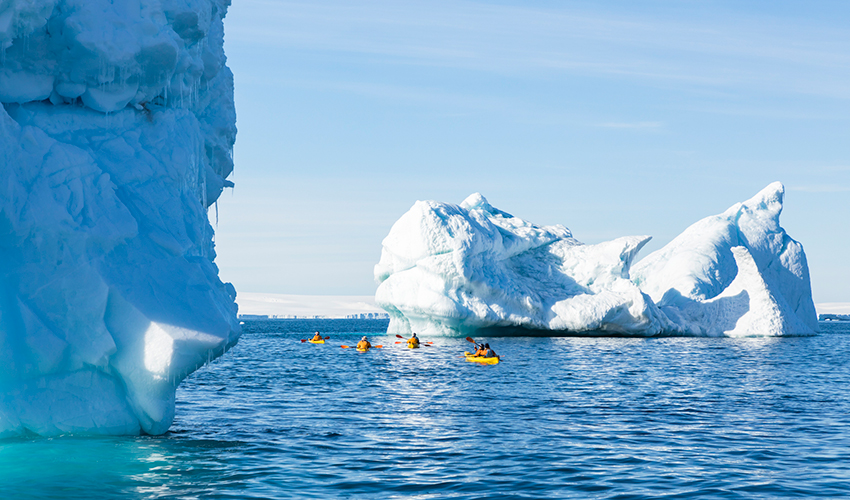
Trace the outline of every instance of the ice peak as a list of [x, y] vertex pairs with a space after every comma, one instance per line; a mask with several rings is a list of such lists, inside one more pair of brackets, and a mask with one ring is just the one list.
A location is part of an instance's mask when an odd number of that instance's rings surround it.
[[778, 218], [782, 211], [785, 191], [784, 185], [780, 181], [775, 181], [767, 186], [750, 199], [736, 204], [729, 208], [723, 215], [729, 215], [738, 214], [743, 211], [753, 214], [759, 214], [759, 218], [769, 218], [776, 219], [778, 224]]
[[463, 208], [468, 210], [477, 209], [483, 209], [489, 211], [493, 208], [482, 194], [478, 192], [475, 192], [467, 197], [460, 205]]
[[768, 212], [778, 217], [782, 210], [785, 191], [784, 185], [777, 181], [770, 184], [750, 199], [744, 202], [743, 205], [753, 210], [759, 210]]
[[512, 215], [502, 211], [492, 206], [484, 196], [480, 193], [476, 192], [468, 196], [460, 205], [461, 208], [468, 210], [480, 210], [491, 215], [509, 218], [513, 217]]

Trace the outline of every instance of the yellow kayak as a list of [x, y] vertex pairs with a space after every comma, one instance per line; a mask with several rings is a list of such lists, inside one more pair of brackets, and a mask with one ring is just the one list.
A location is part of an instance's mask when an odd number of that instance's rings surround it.
[[407, 347], [413, 349], [421, 347], [418, 345], [414, 345], [408, 344]]
[[489, 357], [475, 356], [468, 352], [464, 352], [466, 357], [466, 361], [471, 362], [475, 362], [487, 364], [498, 364], [500, 361], [499, 357]]
[[316, 340], [309, 339], [308, 342], [316, 344], [323, 344], [325, 343], [324, 339]]
[[359, 352], [367, 352], [369, 348], [365, 348], [363, 349], [357, 348], [356, 350]]

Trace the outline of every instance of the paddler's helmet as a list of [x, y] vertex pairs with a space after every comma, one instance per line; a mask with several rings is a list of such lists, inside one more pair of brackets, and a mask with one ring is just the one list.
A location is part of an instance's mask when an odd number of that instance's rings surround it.
[[416, 333], [413, 333], [413, 336], [414, 338], [418, 336], [417, 335]]
[[365, 340], [363, 341], [367, 340], [367, 337], [366, 336], [363, 336], [361, 340]]

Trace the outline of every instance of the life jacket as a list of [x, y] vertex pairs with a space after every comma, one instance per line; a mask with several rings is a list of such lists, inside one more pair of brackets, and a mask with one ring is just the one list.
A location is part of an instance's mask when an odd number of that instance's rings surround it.
[[371, 347], [371, 345], [368, 341], [360, 340], [357, 345], [357, 349], [366, 349]]
[[317, 334], [311, 339], [315, 341], [319, 340], [323, 340], [322, 339], [321, 335]]
[[418, 338], [414, 337], [413, 337], [407, 340], [408, 347], [409, 346], [419, 346], [419, 342]]
[[481, 348], [475, 352], [474, 356], [486, 356], [487, 352], [487, 350], [483, 348]]
[[485, 352], [485, 356], [488, 357], [497, 357], [496, 353], [491, 349], [487, 349]]

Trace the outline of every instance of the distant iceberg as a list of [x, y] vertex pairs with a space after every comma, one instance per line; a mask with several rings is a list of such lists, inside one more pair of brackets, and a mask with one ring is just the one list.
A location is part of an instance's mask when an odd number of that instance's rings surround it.
[[233, 286], [219, 281], [207, 209], [229, 183], [236, 129], [232, 76], [223, 53], [223, 21], [229, 0], [144, 0], [128, 2], [81, 0], [14, 0], [0, 3], [0, 241], [0, 437], [25, 433], [160, 434], [168, 430], [174, 415], [176, 387], [189, 373], [235, 344], [240, 333]]
[[537, 226], [493, 207], [477, 192], [458, 205], [420, 200], [394, 224], [384, 241], [380, 262], [375, 266], [376, 302], [390, 314], [390, 332], [462, 335], [485, 332], [494, 333], [625, 335], [768, 336], [813, 334], [818, 330], [805, 254], [801, 246], [778, 225], [785, 188], [777, 181], [746, 202], [736, 204], [724, 213], [698, 221], [669, 244], [633, 265], [636, 254], [651, 238], [647, 236], [625, 237], [594, 245], [581, 244], [565, 226]]

